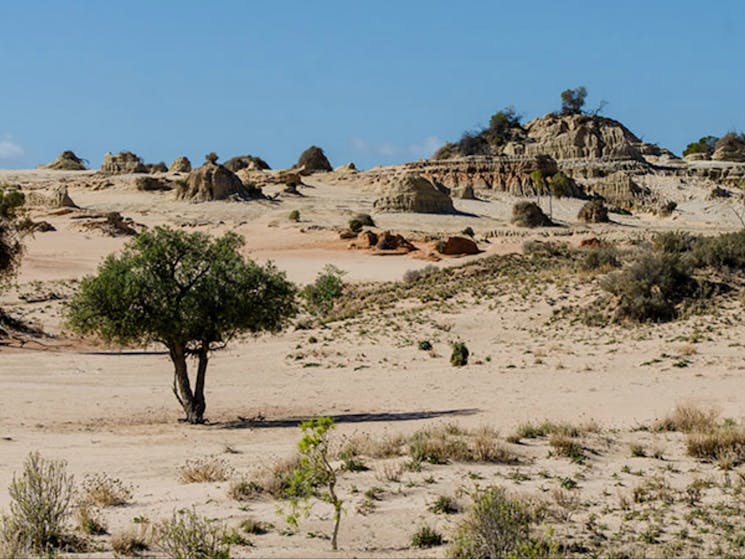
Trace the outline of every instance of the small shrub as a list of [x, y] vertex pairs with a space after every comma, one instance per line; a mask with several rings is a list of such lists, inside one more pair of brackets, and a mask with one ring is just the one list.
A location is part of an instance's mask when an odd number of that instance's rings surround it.
[[106, 473], [92, 475], [86, 476], [83, 482], [83, 499], [90, 504], [102, 507], [122, 506], [128, 504], [131, 500], [133, 495], [131, 486], [124, 484], [119, 478], [111, 478]]
[[363, 225], [359, 220], [355, 219], [351, 219], [348, 224], [349, 229], [354, 233], [358, 233], [362, 231], [363, 227]]
[[312, 314], [323, 316], [329, 313], [333, 307], [335, 300], [339, 298], [343, 293], [344, 285], [342, 278], [345, 272], [332, 265], [326, 265], [323, 269], [317, 276], [313, 284], [307, 285], [300, 293], [301, 297], [305, 300], [306, 307]]
[[457, 342], [453, 343], [453, 350], [450, 358], [450, 362], [452, 366], [457, 367], [461, 367], [467, 365], [469, 356], [469, 351], [465, 343], [461, 342]]
[[462, 233], [462, 234], [472, 238], [475, 236], [475, 233], [473, 229], [469, 226], [468, 226], [460, 232]]
[[514, 205], [512, 211], [512, 223], [518, 226], [531, 228], [549, 226], [553, 225], [552, 221], [545, 214], [539, 206], [534, 202], [529, 202], [519, 202]]
[[300, 220], [300, 214], [299, 210], [295, 209], [290, 212], [289, 216], [288, 216], [290, 221], [295, 222], [299, 222]]
[[256, 482], [242, 479], [240, 480], [236, 480], [232, 482], [228, 491], [228, 496], [233, 499], [240, 502], [255, 499], [263, 492], [263, 487]]
[[435, 514], [443, 514], [448, 515], [460, 512], [461, 508], [457, 501], [453, 498], [445, 495], [440, 495], [437, 499], [429, 508], [430, 511]]
[[225, 531], [222, 525], [199, 515], [193, 510], [184, 509], [173, 513], [170, 519], [162, 521], [155, 529], [157, 543], [169, 559], [230, 559], [230, 544], [225, 542], [223, 538]]
[[251, 546], [254, 544], [234, 528], [232, 530], [224, 532], [222, 538], [223, 543], [230, 545]]
[[358, 221], [362, 226], [371, 227], [375, 227], [375, 223], [372, 217], [368, 214], [364, 213], [361, 213], [354, 216], [353, 220]]
[[656, 212], [658, 216], [663, 217], [667, 217], [671, 215], [677, 207], [677, 203], [673, 201], [668, 201], [660, 203], [658, 207]]
[[324, 152], [320, 147], [314, 146], [309, 146], [300, 156], [296, 166], [310, 172], [317, 171], [321, 171], [325, 172], [332, 171], [332, 167]]
[[630, 453], [631, 457], [646, 457], [647, 455], [646, 451], [643, 445], [636, 443], [630, 444]]
[[443, 544], [444, 540], [441, 534], [428, 525], [424, 524], [413, 534], [411, 541], [412, 547], [419, 548], [429, 548], [439, 546]]
[[588, 272], [597, 271], [607, 271], [618, 268], [622, 265], [618, 257], [618, 252], [613, 246], [601, 246], [596, 248], [592, 248], [585, 251], [580, 262], [580, 268], [584, 271]]
[[416, 270], [409, 270], [404, 274], [403, 279], [405, 283], [413, 283], [429, 276], [439, 271], [438, 267], [431, 264], [427, 264], [424, 268]]
[[114, 534], [111, 539], [111, 544], [112, 548], [117, 555], [130, 556], [137, 556], [150, 549], [149, 539], [145, 535], [142, 530], [136, 531], [132, 529]]
[[698, 432], [706, 432], [714, 430], [716, 428], [719, 415], [719, 410], [712, 408], [702, 408], [693, 404], [687, 403], [676, 405], [673, 411], [653, 424], [654, 431], [677, 431], [685, 433]]
[[590, 200], [583, 205], [577, 215], [577, 218], [582, 221], [589, 223], [605, 223], [609, 222], [608, 209], [602, 200]]
[[618, 302], [616, 313], [616, 319], [629, 319], [640, 322], [660, 322], [672, 320], [677, 316], [677, 305], [686, 298], [693, 296], [697, 288], [697, 283], [692, 277], [688, 266], [675, 254], [657, 254], [649, 253], [643, 255], [627, 269], [611, 274], [600, 283], [602, 288], [617, 296]]
[[745, 270], [745, 229], [736, 232], [723, 234], [712, 237], [704, 237], [697, 240], [693, 246], [692, 255], [694, 261], [697, 266], [708, 266], [720, 270]]
[[433, 347], [431, 342], [428, 340], [423, 340], [418, 343], [418, 349], [422, 351], [431, 351]]
[[8, 490], [11, 499], [9, 524], [8, 529], [17, 534], [20, 540], [37, 553], [42, 553], [59, 546], [63, 539], [65, 523], [70, 514], [70, 507], [74, 492], [74, 478], [66, 472], [66, 463], [62, 461], [45, 459], [37, 452], [32, 452], [27, 456], [22, 473], [19, 477], [14, 476]]
[[77, 516], [78, 526], [81, 532], [88, 535], [103, 535], [108, 533], [106, 525], [104, 521], [100, 516], [98, 511], [95, 507], [84, 501], [79, 503], [77, 510]]
[[249, 518], [242, 521], [239, 527], [245, 532], [252, 535], [263, 535], [269, 532], [270, 528], [270, 525], [266, 523], [252, 518]]
[[531, 540], [531, 514], [523, 503], [507, 496], [503, 488], [490, 486], [475, 495], [473, 504], [466, 517], [458, 526], [456, 530], [450, 555], [457, 559], [521, 557], [521, 551]]
[[290, 482], [299, 464], [299, 457], [296, 455], [287, 459], [281, 460], [275, 463], [272, 467], [266, 479], [262, 480], [261, 486], [265, 492], [277, 499], [286, 498]]
[[233, 469], [223, 460], [212, 457], [207, 458], [189, 459], [186, 462], [180, 469], [179, 481], [184, 484], [191, 483], [198, 483], [222, 481], [226, 481], [233, 472]]
[[659, 251], [671, 254], [682, 254], [691, 251], [698, 237], [684, 231], [671, 231], [657, 234], [653, 239], [653, 246]]

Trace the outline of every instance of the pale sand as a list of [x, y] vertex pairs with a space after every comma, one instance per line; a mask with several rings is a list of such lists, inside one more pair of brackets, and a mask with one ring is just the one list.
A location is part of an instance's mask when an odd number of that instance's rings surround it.
[[[105, 472], [135, 485], [133, 505], [103, 511], [111, 532], [121, 531], [138, 515], [155, 520], [169, 516], [173, 510], [194, 505], [201, 512], [236, 524], [249, 515], [284, 527], [271, 499], [248, 503], [248, 513], [226, 495], [229, 482], [181, 485], [177, 473], [187, 458], [218, 455], [248, 478], [292, 453], [300, 431], [282, 420], [323, 415], [339, 416], [337, 435], [410, 433], [425, 426], [453, 421], [470, 428], [488, 424], [506, 435], [525, 420], [597, 421], [604, 429], [622, 429], [584, 475], [583, 497], [616, 502], [616, 488], [606, 497], [611, 475], [629, 462], [628, 441], [664, 445], [669, 458], [683, 473], [673, 481], [680, 484], [699, 475], [722, 476], [714, 465], [701, 465], [684, 456], [684, 437], [676, 434], [655, 436], [628, 431], [662, 416], [682, 400], [720, 407], [725, 417], [743, 419], [741, 395], [745, 363], [741, 357], [745, 328], [734, 310], [734, 324], [709, 314], [661, 326], [595, 328], [548, 323], [555, 302], [565, 296], [555, 289], [522, 303], [510, 304], [506, 293], [491, 310], [487, 305], [464, 305], [447, 314], [427, 312], [420, 323], [407, 324], [400, 316], [380, 316], [385, 334], [361, 333], [359, 323], [236, 341], [211, 359], [207, 384], [208, 426], [195, 427], [176, 423], [181, 414], [170, 388], [172, 366], [160, 348], [121, 351], [84, 345], [65, 337], [0, 350], [0, 379], [4, 401], [0, 417], [0, 459], [0, 488], [6, 487], [30, 450], [66, 460], [79, 481], [86, 474]], [[377, 256], [349, 248], [336, 232], [355, 212], [372, 212], [373, 194], [344, 186], [327, 186], [316, 176], [302, 198], [284, 197], [281, 202], [191, 204], [173, 201], [171, 193], [139, 193], [126, 186], [126, 177], [109, 189], [91, 191], [71, 183], [70, 194], [80, 207], [97, 211], [117, 211], [141, 224], [193, 224], [193, 229], [216, 234], [232, 229], [246, 237], [245, 254], [260, 261], [272, 260], [295, 282], [308, 283], [328, 262], [340, 267], [349, 281], [400, 280], [405, 272], [431, 263], [411, 256]], [[534, 478], [522, 484], [506, 477], [515, 467], [479, 465], [426, 466], [422, 473], [405, 472], [399, 484], [381, 478], [380, 470], [346, 476], [341, 489], [348, 503], [340, 534], [340, 556], [443, 556], [445, 549], [419, 550], [409, 548], [411, 534], [423, 520], [449, 534], [456, 520], [426, 511], [436, 496], [474, 485], [467, 472], [522, 491], [542, 486], [535, 473], [546, 467], [556, 476], [576, 476], [580, 466], [547, 457], [545, 441], [515, 448], [536, 461], [520, 468]], [[570, 227], [527, 234], [508, 225], [511, 197], [492, 193], [484, 201], [455, 201], [458, 209], [478, 216], [373, 215], [379, 228], [398, 230], [416, 239], [442, 231], [455, 233], [470, 225], [480, 235], [492, 234], [481, 256], [441, 260], [436, 266], [457, 265], [485, 255], [518, 251], [525, 239], [549, 236], [575, 244], [591, 235], [615, 239], [642, 238], [654, 230], [685, 229], [702, 232], [736, 229], [738, 223], [724, 203], [706, 201], [707, 185], [680, 191], [670, 180], [662, 179], [654, 186], [680, 203], [675, 218], [622, 217], [617, 224], [593, 226], [578, 225], [574, 218], [581, 201], [554, 200], [554, 214]], [[60, 334], [60, 302], [24, 303], [18, 296], [42, 288], [69, 290], [63, 283], [93, 272], [104, 257], [127, 241], [80, 231], [76, 220], [35, 210], [34, 217], [48, 220], [59, 230], [29, 238], [17, 287], [2, 294], [3, 308], [38, 321], [49, 333]], [[252, 536], [255, 548], [237, 548], [236, 556], [329, 556], [328, 541], [305, 534], [329, 532], [330, 510], [319, 504], [297, 535]], [[453, 369], [448, 362], [450, 340], [464, 339], [472, 352], [472, 363], [464, 369]], [[366, 516], [354, 510], [366, 488], [377, 484], [387, 491], [377, 510]], [[0, 172], [0, 180], [48, 184], [68, 174]], [[708, 331], [683, 369], [672, 366], [676, 356], [684, 355], [691, 333]], [[230, 422], [260, 415], [267, 420], [260, 426], [232, 428]], [[634, 468], [664, 471], [660, 462], [648, 458], [631, 461]], [[440, 357], [431, 357], [415, 347], [418, 339], [431, 339]], [[295, 225], [286, 218], [292, 209], [300, 209], [302, 221]], [[9, 495], [1, 490], [0, 509], [8, 508]], [[227, 445], [240, 453], [224, 454]], [[320, 343], [308, 344], [310, 334]], [[432, 475], [437, 483], [422, 482]]]

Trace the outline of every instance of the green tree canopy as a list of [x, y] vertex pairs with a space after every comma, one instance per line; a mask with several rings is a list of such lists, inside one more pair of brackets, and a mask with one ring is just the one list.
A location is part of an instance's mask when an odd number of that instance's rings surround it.
[[584, 106], [587, 93], [585, 86], [580, 86], [576, 88], [564, 90], [561, 94], [562, 104], [562, 108], [561, 113], [564, 115], [575, 115], [582, 114], [582, 110]]
[[[68, 309], [68, 322], [73, 329], [82, 334], [97, 334], [105, 341], [123, 345], [161, 343], [167, 348], [174, 367], [173, 391], [186, 413], [186, 420], [192, 423], [202, 423], [205, 409], [204, 386], [206, 370], [210, 351], [222, 347], [239, 334], [279, 331], [296, 312], [295, 287], [271, 264], [262, 267], [240, 255], [239, 250], [243, 243], [242, 237], [231, 232], [215, 240], [202, 233], [188, 233], [159, 226], [134, 238], [118, 256], [109, 256], [99, 268], [96, 275], [84, 278]], [[193, 392], [188, 374], [187, 359], [191, 355], [197, 359], [197, 371]]]

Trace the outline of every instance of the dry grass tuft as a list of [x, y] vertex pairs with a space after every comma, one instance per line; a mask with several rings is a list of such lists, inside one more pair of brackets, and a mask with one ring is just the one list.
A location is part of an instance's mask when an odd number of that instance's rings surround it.
[[239, 479], [237, 480], [233, 480], [228, 490], [228, 496], [232, 499], [238, 501], [248, 501], [256, 498], [264, 491], [262, 486], [253, 480]]
[[283, 498], [288, 487], [291, 478], [299, 465], [299, 456], [296, 455], [277, 462], [268, 470], [262, 478], [259, 484], [265, 492], [275, 498]]
[[657, 431], [677, 431], [686, 433], [697, 432], [706, 432], [714, 430], [717, 426], [720, 411], [715, 408], [703, 408], [691, 403], [683, 403], [676, 406], [673, 411], [666, 416], [655, 422], [653, 429]]
[[731, 468], [745, 461], [745, 428], [738, 426], [720, 427], [708, 432], [692, 433], [688, 436], [687, 447], [687, 453], [693, 457], [708, 461], [717, 462], [721, 465], [726, 465]]
[[106, 473], [92, 475], [86, 476], [83, 483], [83, 500], [88, 504], [103, 507], [123, 506], [131, 502], [133, 494], [132, 487], [124, 483], [119, 478], [111, 478]]
[[180, 469], [179, 481], [184, 484], [222, 481], [226, 481], [233, 474], [233, 469], [223, 460], [212, 457], [189, 459]]
[[498, 433], [492, 429], [486, 427], [482, 427], [474, 431], [465, 430], [454, 424], [446, 425], [416, 432], [409, 440], [409, 453], [414, 462], [427, 462], [435, 464], [445, 464], [451, 461], [458, 462], [482, 462], [512, 464], [520, 463], [519, 456], [514, 453], [498, 439]]

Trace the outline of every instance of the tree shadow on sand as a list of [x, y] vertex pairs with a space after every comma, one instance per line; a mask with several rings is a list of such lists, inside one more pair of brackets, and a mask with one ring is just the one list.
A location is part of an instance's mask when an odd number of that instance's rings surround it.
[[[401, 412], [379, 413], [366, 413], [329, 415], [338, 424], [351, 423], [409, 421], [445, 417], [473, 415], [481, 411], [475, 408], [461, 409], [434, 411]], [[236, 420], [210, 423], [212, 427], [228, 429], [273, 428], [295, 428], [303, 422], [313, 417], [296, 417], [272, 419], [266, 419], [261, 416], [253, 418], [245, 418], [239, 416]]]

